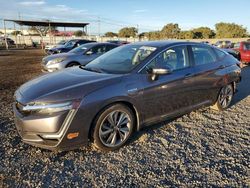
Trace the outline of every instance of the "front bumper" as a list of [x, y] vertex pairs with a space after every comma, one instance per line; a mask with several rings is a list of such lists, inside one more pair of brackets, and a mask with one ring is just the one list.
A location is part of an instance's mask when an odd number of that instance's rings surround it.
[[22, 139], [22, 141], [28, 144], [42, 148], [52, 150], [67, 150], [76, 148], [83, 144], [84, 139], [76, 138], [72, 139], [68, 139], [67, 136], [68, 134], [78, 130], [74, 130], [70, 129], [71, 124], [78, 110], [73, 109], [69, 111], [65, 111], [57, 113], [53, 115], [45, 116], [47, 115], [28, 115], [26, 116], [20, 113], [14, 104], [13, 108], [15, 117], [15, 124], [18, 132]]

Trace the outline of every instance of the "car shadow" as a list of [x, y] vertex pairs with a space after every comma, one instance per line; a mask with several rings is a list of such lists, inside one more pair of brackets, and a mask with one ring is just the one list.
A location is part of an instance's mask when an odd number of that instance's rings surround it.
[[232, 105], [235, 105], [236, 104], [247, 97], [248, 96], [250, 95], [250, 66], [244, 66], [246, 67], [242, 68], [242, 74], [241, 72], [242, 79], [240, 83], [238, 84], [237, 85], [237, 91], [238, 91], [235, 95], [232, 102]]

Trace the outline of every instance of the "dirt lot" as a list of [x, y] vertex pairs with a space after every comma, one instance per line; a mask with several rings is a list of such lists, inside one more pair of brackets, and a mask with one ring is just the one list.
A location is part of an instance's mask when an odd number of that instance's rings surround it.
[[115, 186], [124, 187], [140, 187], [144, 186], [157, 187], [187, 187], [204, 187], [250, 187], [250, 76], [250, 67], [245, 67], [242, 74], [243, 79], [239, 86], [239, 90], [234, 99], [234, 105], [226, 111], [221, 113], [213, 111], [208, 108], [199, 110], [183, 116], [177, 119], [147, 128], [136, 134], [129, 144], [116, 152], [102, 153], [83, 147], [74, 151], [57, 153], [33, 147], [22, 143], [16, 131], [13, 119], [11, 103], [13, 99], [13, 95], [18, 86], [30, 79], [41, 74], [39, 64], [44, 54], [39, 50], [23, 51], [0, 51], [0, 139], [1, 143], [0, 152], [0, 186], [7, 187], [63, 187], [75, 186], [109, 187]]

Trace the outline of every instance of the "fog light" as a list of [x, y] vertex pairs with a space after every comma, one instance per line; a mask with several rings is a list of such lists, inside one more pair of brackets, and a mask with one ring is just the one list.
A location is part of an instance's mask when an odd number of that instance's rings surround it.
[[70, 133], [67, 135], [67, 139], [71, 139], [75, 138], [79, 136], [79, 132], [74, 132], [76, 133]]

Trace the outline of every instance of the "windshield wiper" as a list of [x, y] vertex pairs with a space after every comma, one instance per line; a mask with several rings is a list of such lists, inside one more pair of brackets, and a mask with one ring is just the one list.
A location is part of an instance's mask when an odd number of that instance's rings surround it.
[[81, 69], [93, 72], [101, 73], [105, 72], [101, 70], [102, 69], [94, 68], [86, 67], [82, 65], [78, 67], [82, 68]]

